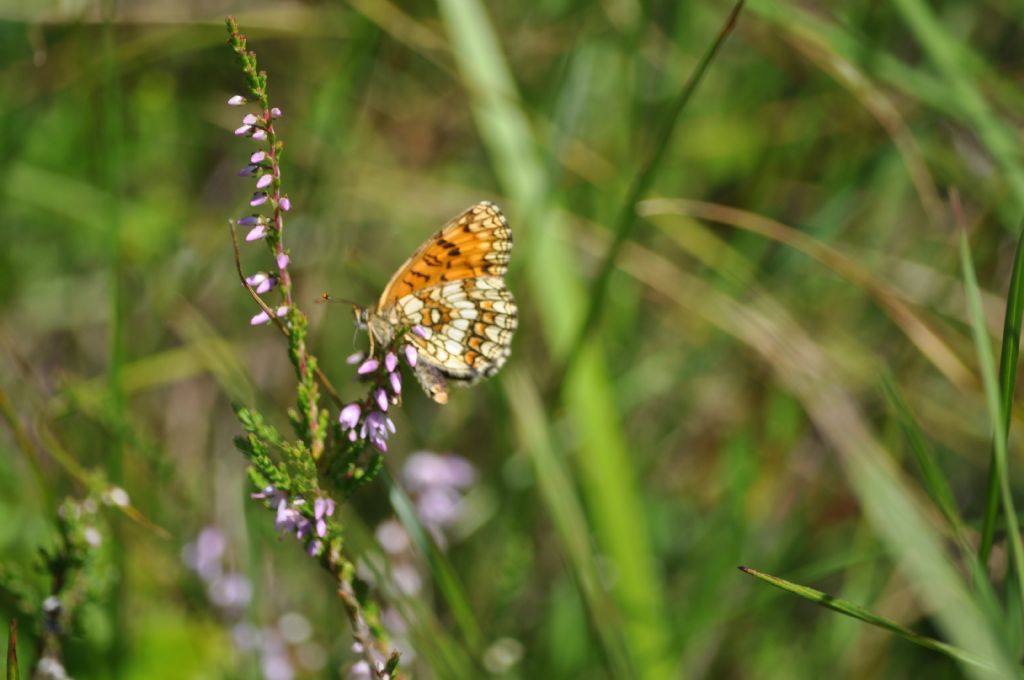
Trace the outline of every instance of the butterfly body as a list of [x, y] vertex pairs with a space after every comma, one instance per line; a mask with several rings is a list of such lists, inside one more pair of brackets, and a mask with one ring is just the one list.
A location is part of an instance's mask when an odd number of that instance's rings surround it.
[[356, 309], [357, 323], [368, 330], [372, 345], [388, 346], [403, 330], [418, 327], [416, 333], [408, 333], [405, 338], [417, 348], [419, 358], [414, 372], [428, 396], [440, 403], [447, 403], [447, 383], [469, 385], [495, 374], [507, 359], [512, 336], [517, 326], [517, 308], [504, 280], [512, 244], [511, 231], [503, 213], [491, 202], [480, 202], [451, 220], [419, 248], [395, 273], [374, 309]]

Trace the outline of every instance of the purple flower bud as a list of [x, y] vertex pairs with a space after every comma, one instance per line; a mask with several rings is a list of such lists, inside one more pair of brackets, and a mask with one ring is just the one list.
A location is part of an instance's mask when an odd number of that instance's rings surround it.
[[263, 189], [273, 183], [273, 176], [270, 174], [262, 174], [258, 179], [256, 185], [257, 189]]
[[343, 429], [353, 429], [358, 424], [361, 411], [361, 406], [357, 403], [352, 403], [345, 406], [341, 411], [339, 415], [339, 422]]
[[249, 133], [253, 126], [247, 125], [243, 125], [235, 130], [234, 133], [237, 136], [241, 136]]
[[329, 517], [333, 515], [335, 510], [335, 503], [332, 498], [327, 498], [326, 501], [325, 515]]
[[397, 372], [389, 373], [389, 378], [392, 390], [396, 396], [401, 393], [401, 374]]
[[348, 434], [348, 439], [353, 443], [358, 439], [358, 435], [356, 429], [351, 429]]
[[286, 254], [282, 253], [278, 254], [276, 259], [278, 267], [281, 270], [286, 269], [290, 261], [290, 257]]
[[389, 351], [385, 357], [385, 367], [389, 373], [394, 372], [398, 362], [397, 356], [392, 352]]
[[290, 211], [291, 207], [291, 203], [289, 198], [286, 196], [280, 199], [279, 205], [281, 209], [286, 212]]
[[318, 497], [314, 502], [314, 517], [319, 520], [323, 517], [326, 509], [326, 499], [322, 497]]
[[318, 556], [321, 551], [323, 546], [322, 542], [318, 539], [311, 541], [308, 547], [308, 553], [310, 557], [314, 557]]
[[251, 126], [255, 126], [256, 124], [260, 122], [259, 118], [255, 115], [249, 112], [243, 119], [243, 124]]
[[272, 107], [270, 111], [270, 114], [272, 118], [279, 118], [282, 116], [282, 112], [280, 108], [276, 107]]
[[366, 375], [378, 369], [379, 361], [373, 357], [363, 362], [357, 369], [357, 375]]
[[411, 344], [406, 344], [403, 348], [405, 355], [407, 361], [410, 367], [415, 367], [417, 362], [418, 357], [418, 353], [416, 347]]
[[[260, 312], [260, 313], [251, 318], [250, 323], [253, 326], [267, 323], [270, 319], [264, 310]], [[275, 316], [282, 317], [286, 315], [288, 310], [287, 306], [283, 305], [278, 307], [274, 310]]]
[[383, 389], [379, 388], [374, 392], [374, 398], [378, 406], [382, 412], [387, 411], [388, 405], [388, 398], [386, 393]]
[[365, 356], [363, 352], [359, 351], [350, 355], [345, 359], [346, 363], [350, 365], [354, 365], [359, 363], [363, 360]]
[[252, 241], [261, 239], [266, 236], [266, 228], [263, 224], [258, 225], [248, 232], [245, 238], [246, 241]]
[[244, 177], [251, 176], [255, 175], [259, 168], [254, 165], [248, 165], [238, 171], [238, 176]]
[[235, 95], [230, 97], [227, 103], [230, 106], [240, 106], [246, 103], [246, 99], [241, 95]]
[[255, 215], [248, 215], [238, 220], [238, 224], [241, 226], [250, 226], [262, 223], [262, 217]]
[[267, 156], [266, 151], [260, 150], [253, 153], [250, 158], [250, 162], [254, 164], [261, 163]]
[[326, 536], [327, 530], [327, 524], [325, 520], [321, 518], [316, 521], [315, 528], [317, 535], [322, 538]]
[[250, 202], [250, 206], [256, 207], [265, 203], [268, 199], [267, 193], [261, 192], [255, 192]]
[[252, 135], [252, 139], [259, 141], [264, 141], [267, 137], [265, 130], [261, 129], [256, 129]]
[[412, 327], [412, 332], [420, 338], [427, 339], [429, 336], [427, 329], [422, 326], [417, 324]]
[[276, 283], [275, 278], [262, 271], [246, 278], [246, 282], [255, 289], [258, 294], [262, 294], [270, 290]]

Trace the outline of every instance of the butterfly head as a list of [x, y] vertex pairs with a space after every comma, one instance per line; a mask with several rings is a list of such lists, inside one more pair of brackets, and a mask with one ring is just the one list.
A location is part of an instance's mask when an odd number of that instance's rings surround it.
[[367, 330], [369, 321], [369, 310], [353, 303], [352, 304], [355, 322], [359, 330]]

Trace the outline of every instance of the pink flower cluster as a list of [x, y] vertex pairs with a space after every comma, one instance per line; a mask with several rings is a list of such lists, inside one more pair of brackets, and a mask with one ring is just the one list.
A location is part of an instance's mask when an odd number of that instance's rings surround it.
[[[356, 371], [358, 379], [373, 381], [373, 386], [366, 400], [349, 403], [339, 412], [339, 423], [352, 443], [360, 439], [367, 440], [381, 452], [387, 452], [387, 438], [396, 431], [394, 423], [387, 414], [390, 405], [399, 403], [402, 387], [402, 381], [399, 369], [399, 356], [394, 349], [387, 349], [382, 360], [372, 356], [367, 358], [360, 352], [347, 358], [349, 364], [358, 364]], [[410, 367], [415, 367], [418, 359], [418, 354], [414, 345], [407, 343], [399, 350]], [[422, 331], [417, 325], [412, 332]]]
[[[244, 116], [241, 126], [234, 131], [236, 135], [248, 137], [258, 142], [270, 142], [270, 149], [258, 149], [250, 155], [248, 164], [238, 172], [239, 176], [256, 178], [255, 190], [249, 202], [254, 209], [268, 204], [274, 213], [270, 216], [255, 213], [239, 218], [238, 225], [250, 228], [245, 237], [247, 242], [265, 239], [272, 230], [281, 231], [281, 213], [292, 209], [289, 197], [280, 195], [280, 173], [277, 155], [273, 146], [273, 134], [272, 121], [282, 116], [280, 108], [275, 107], [259, 115], [251, 113]], [[288, 267], [290, 258], [279, 245], [275, 257], [278, 273], [274, 274], [261, 271], [246, 278], [246, 283], [253, 287], [256, 293], [261, 295], [270, 291], [281, 282], [281, 273]], [[269, 323], [271, 316], [265, 311], [261, 311], [250, 320], [251, 326]], [[228, 100], [229, 106], [242, 106], [248, 102], [242, 95], [235, 95]], [[284, 317], [289, 309], [283, 304], [272, 310], [275, 317]]]
[[306, 500], [300, 497], [290, 498], [287, 493], [272, 486], [268, 486], [261, 491], [251, 494], [251, 498], [267, 501], [269, 506], [276, 509], [275, 528], [282, 534], [292, 533], [301, 541], [311, 538], [307, 545], [307, 551], [310, 556], [318, 556], [324, 548], [322, 540], [328, 534], [327, 518], [334, 514], [335, 504], [331, 498], [318, 497], [313, 504], [313, 520], [309, 519], [303, 508], [306, 504]]

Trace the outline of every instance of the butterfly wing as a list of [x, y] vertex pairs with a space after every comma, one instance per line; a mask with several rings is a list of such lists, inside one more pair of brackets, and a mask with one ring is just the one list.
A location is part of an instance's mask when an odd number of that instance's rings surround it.
[[452, 219], [422, 245], [397, 271], [384, 290], [378, 303], [378, 313], [382, 313], [392, 304], [414, 292], [461, 280], [487, 276], [500, 277], [506, 273], [512, 245], [512, 235], [506, 219], [498, 207], [487, 201], [474, 205]]
[[421, 358], [436, 366], [445, 377], [470, 384], [496, 373], [508, 357], [512, 336], [517, 326], [517, 306], [502, 277], [485, 276], [447, 283], [413, 293], [399, 300], [396, 305], [402, 326], [420, 325], [424, 338], [412, 333], [406, 337], [419, 349]]
[[415, 373], [427, 394], [440, 403], [446, 403], [448, 380], [467, 385], [496, 373], [508, 357], [511, 339], [517, 324], [517, 307], [502, 277], [506, 273], [512, 245], [511, 229], [499, 208], [490, 202], [480, 202], [455, 217], [418, 249], [391, 279], [378, 304], [378, 316], [395, 319], [400, 327], [422, 326], [424, 338], [412, 333], [406, 337], [418, 348], [420, 360]]

